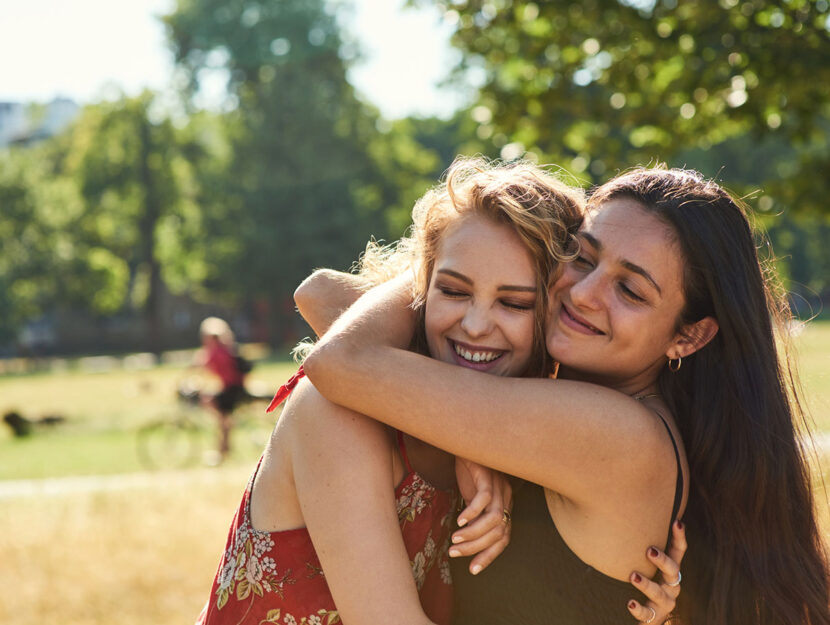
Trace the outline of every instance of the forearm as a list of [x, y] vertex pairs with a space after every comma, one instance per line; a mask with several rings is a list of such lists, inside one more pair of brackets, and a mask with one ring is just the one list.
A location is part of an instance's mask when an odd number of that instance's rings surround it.
[[370, 625], [388, 621], [393, 613], [395, 622], [405, 625], [432, 625], [421, 607], [395, 507], [391, 445], [385, 428], [376, 422], [327, 402], [308, 385], [300, 389], [302, 405], [287, 406], [291, 434], [292, 466], [296, 490], [304, 519], [342, 621], [356, 625]]
[[[609, 488], [601, 475], [616, 474], [618, 482], [640, 494], [652, 476], [654, 462], [673, 461], [673, 453], [659, 420], [634, 400], [609, 389], [580, 382], [501, 378], [406, 352], [415, 322], [408, 291], [400, 283], [380, 286], [366, 294], [336, 322], [305, 362], [305, 371], [321, 393], [330, 400], [377, 419], [451, 453], [546, 486], [577, 501], [594, 500], [597, 493]], [[510, 418], [510, 428], [505, 427], [505, 418]]]
[[369, 288], [368, 282], [359, 276], [330, 269], [318, 269], [303, 281], [294, 292], [294, 301], [301, 315], [318, 336], [322, 336], [329, 328], [333, 322]]

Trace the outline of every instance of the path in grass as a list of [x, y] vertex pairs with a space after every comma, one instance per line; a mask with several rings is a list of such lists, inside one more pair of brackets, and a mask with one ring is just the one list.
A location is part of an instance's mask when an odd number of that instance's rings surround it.
[[[125, 474], [81, 476], [15, 480], [0, 480], [0, 501], [19, 498], [37, 498], [147, 488], [163, 483], [167, 486], [185, 486], [193, 484], [204, 484], [216, 479], [218, 473], [227, 478], [228, 473], [239, 473], [241, 484], [252, 467], [236, 466], [228, 468], [199, 468], [175, 471], [129, 473]], [[825, 459], [830, 458], [830, 431], [816, 434], [814, 440], [816, 448], [821, 457]], [[827, 460], [821, 463], [827, 468]]]
[[126, 474], [79, 476], [67, 477], [0, 481], [0, 500], [23, 498], [36, 498], [149, 488], [162, 484], [167, 487], [209, 483], [219, 476], [223, 479], [232, 474], [239, 474], [242, 485], [252, 469], [252, 465], [248, 467], [237, 466], [222, 469], [212, 468], [203, 468], [175, 471], [130, 473]]

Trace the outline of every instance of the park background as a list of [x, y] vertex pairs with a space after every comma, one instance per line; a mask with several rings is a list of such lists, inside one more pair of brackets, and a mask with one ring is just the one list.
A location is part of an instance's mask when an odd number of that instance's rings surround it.
[[[827, 441], [830, 436], [830, 322], [822, 321], [830, 295], [830, 8], [828, 0], [712, 0], [467, 1], [179, 0], [165, 3], [157, 18], [172, 65], [167, 83], [126, 89], [112, 83], [77, 105], [45, 96], [4, 108], [23, 120], [0, 146], [0, 411], [16, 410], [29, 419], [59, 416], [66, 421], [21, 439], [0, 430], [0, 587], [0, 623], [176, 623], [192, 621], [206, 599], [227, 527], [258, 451], [243, 447], [222, 467], [147, 472], [136, 454], [136, 434], [145, 423], [179, 414], [174, 390], [186, 377], [201, 318], [216, 313], [231, 321], [247, 355], [257, 360], [252, 381], [268, 391], [290, 376], [289, 347], [310, 332], [293, 311], [292, 289], [318, 265], [349, 269], [369, 237], [393, 241], [404, 232], [414, 200], [436, 182], [457, 153], [555, 163], [567, 180], [590, 187], [633, 165], [661, 163], [698, 169], [743, 197], [776, 253], [759, 240], [759, 250], [777, 272], [801, 321], [790, 332], [816, 429], [815, 475], [828, 477]], [[447, 40], [413, 36], [396, 22], [371, 19], [391, 7]], [[394, 56], [388, 42], [396, 38], [407, 47], [387, 73], [370, 57]], [[426, 64], [442, 66], [443, 88], [418, 83]], [[43, 27], [61, 27], [61, 12], [38, 0]], [[60, 65], [61, 48], [34, 37], [34, 44]], [[816, 493], [825, 528], [830, 530], [826, 493], [820, 485]], [[383, 31], [387, 43], [367, 52], [368, 37]], [[26, 50], [17, 50], [15, 66], [26, 66]], [[105, 45], [94, 62], [107, 63]], [[262, 432], [272, 424], [261, 415]]]

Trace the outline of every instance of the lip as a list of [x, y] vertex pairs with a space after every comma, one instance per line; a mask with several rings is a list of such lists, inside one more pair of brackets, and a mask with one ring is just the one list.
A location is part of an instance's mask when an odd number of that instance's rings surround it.
[[606, 334], [582, 318], [575, 314], [562, 302], [559, 318], [563, 325], [579, 333], [591, 336], [600, 336]]
[[[473, 345], [460, 341], [453, 340], [448, 338], [447, 340], [454, 363], [458, 365], [480, 371], [488, 372], [495, 368], [507, 351], [508, 350], [498, 349], [478, 345]], [[471, 362], [458, 355], [455, 350], [455, 345], [460, 346], [471, 352], [482, 351], [496, 352], [500, 354], [498, 357], [488, 362]]]

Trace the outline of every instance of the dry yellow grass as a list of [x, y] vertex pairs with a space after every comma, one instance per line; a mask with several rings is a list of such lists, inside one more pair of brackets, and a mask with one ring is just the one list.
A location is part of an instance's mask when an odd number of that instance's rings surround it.
[[[158, 474], [158, 483], [150, 487], [128, 484], [124, 489], [5, 499], [0, 505], [0, 621], [4, 625], [36, 625], [56, 623], [63, 625], [178, 625], [192, 623], [208, 597], [210, 586], [226, 537], [228, 527], [247, 479], [247, 469], [197, 470], [168, 476]], [[819, 488], [817, 495], [825, 537], [830, 534], [830, 516], [825, 497]], [[824, 457], [823, 466], [828, 467], [830, 458]], [[830, 480], [830, 471], [825, 471], [825, 480]]]
[[193, 623], [208, 595], [230, 522], [247, 479], [247, 470], [203, 470], [177, 476], [151, 487], [130, 487], [117, 491], [105, 491], [7, 499], [0, 504], [0, 621], [5, 625], [29, 625], [55, 623], [66, 625], [168, 625]]

